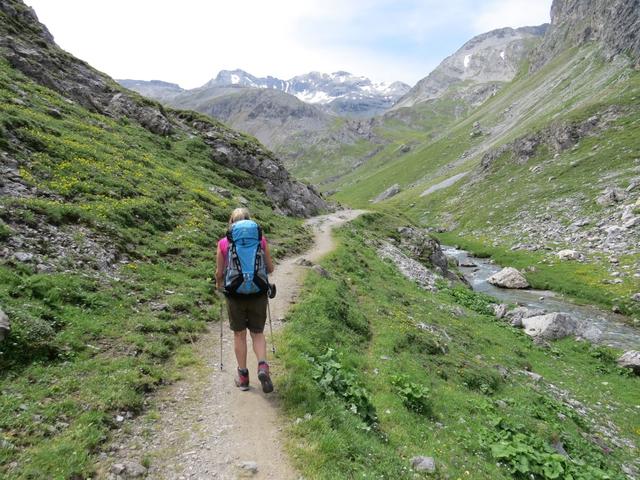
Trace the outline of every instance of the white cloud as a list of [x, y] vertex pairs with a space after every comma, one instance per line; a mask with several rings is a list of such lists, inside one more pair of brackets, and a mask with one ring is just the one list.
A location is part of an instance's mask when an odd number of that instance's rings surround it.
[[550, 22], [550, 11], [552, 0], [490, 0], [480, 7], [480, 12], [473, 20], [472, 24], [476, 33], [481, 33], [504, 27], [510, 27], [515, 28], [525, 26], [533, 26]]
[[[402, 80], [411, 83], [423, 77], [441, 60], [469, 39], [472, 34], [499, 26], [541, 23], [537, 5], [548, 4], [551, 0], [488, 0], [483, 8], [473, 8], [480, 0], [450, 0], [446, 3], [434, 0], [246, 0], [237, 2], [225, 0], [109, 0], [26, 0], [50, 29], [59, 45], [114, 78], [157, 79], [174, 82], [189, 89], [201, 85], [222, 69], [241, 68], [257, 76], [271, 75], [286, 78], [313, 70], [328, 72], [342, 70], [384, 81]], [[468, 32], [471, 25], [478, 32]]]

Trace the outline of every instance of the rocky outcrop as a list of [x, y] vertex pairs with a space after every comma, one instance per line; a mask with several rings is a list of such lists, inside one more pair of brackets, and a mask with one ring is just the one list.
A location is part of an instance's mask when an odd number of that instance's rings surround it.
[[167, 111], [158, 103], [143, 98], [123, 88], [110, 78], [64, 51], [57, 46], [47, 28], [38, 21], [34, 11], [18, 0], [7, 0], [0, 3], [0, 54], [10, 65], [38, 83], [59, 93], [71, 102], [75, 102], [92, 111], [115, 118], [125, 118], [136, 122], [153, 133], [164, 136], [175, 134], [192, 135], [201, 135], [212, 150], [212, 159], [226, 165], [246, 171], [261, 180], [265, 186], [266, 193], [283, 213], [304, 216], [309, 216], [328, 206], [313, 188], [292, 179], [279, 160], [255, 141], [218, 123], [187, 112]]
[[628, 351], [623, 354], [617, 361], [619, 366], [626, 368], [632, 369], [635, 373], [640, 375], [640, 351]]
[[397, 228], [399, 236], [399, 245], [402, 250], [407, 253], [413, 258], [424, 264], [431, 266], [436, 272], [444, 278], [456, 281], [463, 281], [456, 274], [449, 270], [448, 260], [441, 248], [439, 241], [431, 236], [426, 230], [408, 226]]
[[406, 278], [416, 282], [423, 289], [431, 291], [436, 291], [435, 283], [439, 276], [430, 270], [421, 263], [405, 254], [402, 250], [388, 242], [383, 241], [378, 249], [378, 253], [381, 258], [390, 260]]
[[436, 291], [435, 281], [442, 278], [467, 284], [464, 278], [449, 270], [447, 258], [442, 250], [439, 242], [430, 235], [427, 230], [408, 226], [397, 228], [398, 237], [386, 239], [388, 241], [371, 241], [377, 247], [378, 255], [382, 258], [390, 260], [404, 276], [414, 281], [427, 290]]
[[529, 284], [524, 276], [516, 268], [511, 267], [504, 268], [487, 279], [488, 282], [494, 285], [502, 288], [519, 289], [528, 288]]
[[623, 53], [628, 53], [637, 64], [640, 60], [640, 0], [554, 0], [551, 9], [551, 24], [542, 43], [536, 51], [534, 57], [534, 68], [538, 69], [561, 51], [572, 47], [581, 46], [589, 42], [598, 42], [608, 58]]
[[607, 187], [596, 199], [596, 203], [601, 206], [610, 206], [623, 201], [627, 198], [627, 193], [623, 190], [619, 188], [613, 187]]
[[399, 193], [401, 189], [399, 184], [395, 184], [385, 190], [373, 199], [370, 203], [378, 203], [393, 197]]
[[10, 65], [39, 83], [92, 111], [116, 117], [125, 116], [136, 121], [154, 133], [165, 135], [172, 133], [174, 128], [159, 104], [153, 104], [122, 94], [123, 89], [113, 80], [59, 48], [47, 28], [39, 22], [34, 11], [17, 0], [7, 0], [0, 3], [1, 20], [0, 25], [0, 51]]
[[563, 338], [575, 334], [578, 326], [576, 321], [568, 315], [563, 313], [551, 313], [544, 315], [523, 318], [522, 323], [526, 334], [535, 338], [545, 340], [553, 340]]
[[0, 310], [0, 342], [2, 342], [8, 335], [11, 329], [10, 326], [10, 322], [9, 318], [4, 312], [1, 308]]
[[575, 146], [582, 138], [594, 135], [605, 130], [622, 114], [622, 110], [618, 107], [613, 106], [600, 113], [580, 122], [574, 123], [557, 123], [539, 131], [520, 137], [513, 141], [491, 150], [483, 155], [480, 165], [480, 172], [487, 171], [496, 160], [506, 154], [511, 156], [514, 162], [520, 165], [524, 164], [534, 157], [542, 146], [548, 147], [553, 154], [561, 153]]

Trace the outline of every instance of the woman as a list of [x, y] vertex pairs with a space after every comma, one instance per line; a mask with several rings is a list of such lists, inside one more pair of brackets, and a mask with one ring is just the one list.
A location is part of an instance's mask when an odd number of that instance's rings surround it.
[[[266, 360], [266, 339], [263, 333], [267, 314], [267, 292], [249, 295], [230, 295], [224, 289], [224, 282], [230, 245], [228, 238], [224, 237], [218, 241], [216, 260], [216, 286], [218, 290], [225, 291], [230, 327], [234, 334], [234, 349], [237, 361], [237, 375], [234, 383], [243, 391], [249, 390], [249, 372], [247, 368], [247, 329], [250, 333], [254, 352], [258, 361], [258, 367], [257, 374], [265, 393], [273, 392], [273, 386], [269, 372], [269, 366]], [[229, 229], [237, 222], [250, 219], [249, 211], [245, 208], [237, 208], [232, 213], [229, 220]], [[265, 265], [267, 273], [272, 273], [274, 269], [267, 240], [263, 235], [260, 244], [264, 254]]]

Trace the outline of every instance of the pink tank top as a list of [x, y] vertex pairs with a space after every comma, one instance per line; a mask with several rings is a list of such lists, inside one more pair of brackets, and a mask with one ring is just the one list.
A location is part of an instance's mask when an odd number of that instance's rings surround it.
[[[218, 247], [220, 250], [223, 256], [225, 263], [226, 263], [229, 246], [229, 242], [227, 238], [225, 237], [224, 237], [218, 241]], [[261, 246], [264, 252], [265, 249], [266, 250], [267, 241], [265, 236], [263, 235], [262, 239], [261, 240]]]

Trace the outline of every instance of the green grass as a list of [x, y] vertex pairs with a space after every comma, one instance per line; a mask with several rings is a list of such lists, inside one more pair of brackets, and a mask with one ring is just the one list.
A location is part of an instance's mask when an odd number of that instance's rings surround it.
[[[125, 412], [138, 413], [144, 408], [145, 395], [176, 377], [179, 368], [195, 362], [188, 345], [206, 330], [207, 323], [218, 320], [218, 304], [212, 289], [216, 240], [224, 234], [229, 213], [241, 195], [266, 231], [277, 257], [305, 248], [310, 236], [299, 220], [277, 216], [260, 183], [249, 174], [214, 163], [204, 142], [180, 133], [168, 138], [155, 135], [130, 121], [120, 121], [93, 113], [32, 82], [0, 62], [0, 148], [19, 163], [19, 174], [27, 185], [36, 187], [41, 194], [0, 198], [0, 248], [15, 235], [30, 228], [42, 233], [39, 261], [56, 266], [53, 273], [39, 273], [35, 264], [16, 262], [6, 257], [0, 264], [0, 305], [12, 321], [11, 335], [0, 345], [0, 477], [8, 479], [60, 479], [92, 477], [95, 457], [116, 426], [115, 415]], [[105, 271], [92, 253], [79, 253], [70, 247], [62, 256], [47, 240], [47, 232], [57, 232], [77, 247], [92, 241], [101, 248], [114, 249], [120, 261]], [[233, 198], [221, 198], [210, 189], [215, 186], [230, 190]], [[248, 152], [256, 145], [248, 138], [239, 138]], [[51, 107], [61, 111], [61, 119], [47, 113]]]
[[[403, 277], [388, 262], [381, 261], [365, 241], [373, 223], [383, 230], [397, 221], [371, 213], [339, 231], [339, 248], [321, 263], [332, 274], [329, 280], [310, 273], [302, 299], [287, 317], [287, 325], [279, 341], [286, 373], [280, 387], [286, 412], [294, 422], [288, 430], [290, 454], [306, 478], [422, 478], [410, 469], [410, 459], [416, 455], [435, 456], [438, 471], [434, 478], [567, 478], [570, 470], [574, 478], [624, 478], [620, 466], [636, 459], [633, 449], [615, 447], [606, 455], [592, 438], [600, 436], [594, 423], [613, 422], [623, 438], [640, 441], [640, 414], [637, 409], [637, 395], [640, 379], [625, 374], [614, 365], [615, 352], [566, 339], [548, 348], [537, 347], [522, 332], [481, 313], [487, 299], [443, 286], [438, 294], [425, 292]], [[544, 380], [563, 389], [591, 410], [590, 418], [583, 417], [521, 371], [531, 370], [544, 376]], [[357, 403], [321, 382], [315, 372], [320, 368], [327, 369], [327, 362], [332, 362], [330, 368], [367, 401]], [[550, 445], [560, 440], [574, 461], [556, 455]], [[363, 405], [379, 419], [374, 425], [362, 418]], [[427, 331], [417, 327], [418, 322], [433, 326]], [[554, 476], [552, 469], [565, 471], [564, 475]]]

